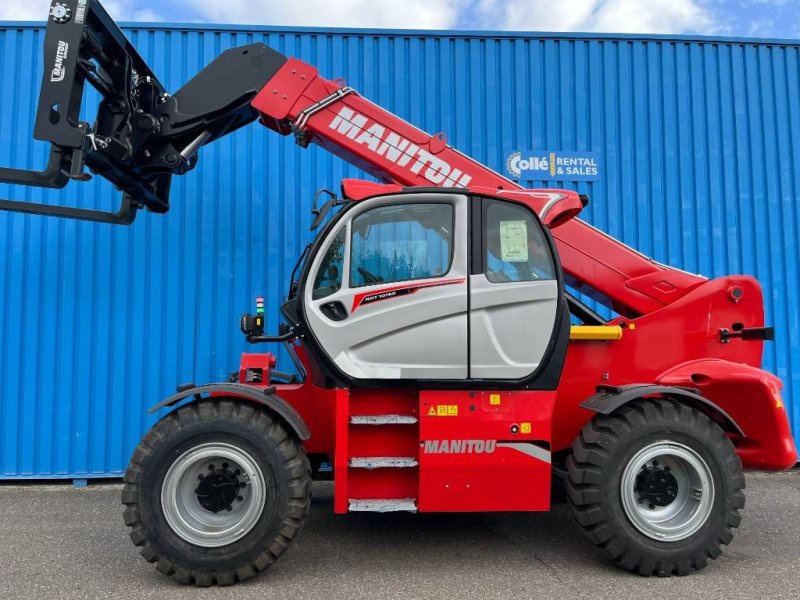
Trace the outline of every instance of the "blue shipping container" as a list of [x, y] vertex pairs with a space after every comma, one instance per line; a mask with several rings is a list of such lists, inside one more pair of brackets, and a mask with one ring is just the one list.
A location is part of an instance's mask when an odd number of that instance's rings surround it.
[[[711, 277], [731, 273], [753, 273], [764, 285], [768, 323], [776, 327], [776, 341], [766, 345], [765, 366], [784, 380], [795, 432], [800, 426], [800, 354], [798, 251], [800, 163], [800, 45], [793, 42], [668, 37], [338, 30], [138, 25], [125, 30], [169, 90], [175, 90], [226, 48], [260, 41], [316, 65], [326, 77], [341, 77], [369, 98], [425, 130], [446, 132], [455, 147], [500, 171], [514, 151], [576, 152], [599, 158], [596, 181], [523, 180], [524, 185], [572, 187], [593, 197], [584, 219], [660, 261]], [[266, 296], [269, 331], [277, 329], [277, 313], [295, 260], [310, 237], [310, 205], [314, 192], [360, 172], [319, 149], [300, 149], [294, 142], [253, 125], [201, 151], [199, 168], [174, 182], [171, 213], [165, 216], [142, 214], [132, 228], [1, 213], [0, 229], [0, 478], [99, 477], [120, 475], [138, 438], [154, 420], [145, 410], [171, 392], [178, 382], [220, 380], [235, 368], [245, 346], [236, 321], [258, 295]], [[30, 137], [42, 66], [42, 27], [0, 23], [0, 165], [41, 169], [47, 148]], [[118, 196], [107, 183], [96, 181], [54, 192], [0, 185], [0, 197], [110, 208]]]

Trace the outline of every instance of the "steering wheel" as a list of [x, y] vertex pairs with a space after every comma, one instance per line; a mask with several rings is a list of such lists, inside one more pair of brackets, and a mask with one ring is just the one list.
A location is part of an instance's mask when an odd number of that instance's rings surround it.
[[384, 279], [372, 273], [363, 267], [357, 267], [357, 271], [364, 279], [367, 284], [372, 284], [383, 283]]

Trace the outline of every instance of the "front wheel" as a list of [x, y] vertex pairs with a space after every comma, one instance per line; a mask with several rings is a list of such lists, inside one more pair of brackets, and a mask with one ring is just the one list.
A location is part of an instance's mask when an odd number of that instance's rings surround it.
[[186, 405], [167, 415], [150, 430], [137, 447], [126, 472], [122, 498], [125, 522], [131, 529], [131, 538], [149, 562], [155, 562], [158, 570], [183, 582], [204, 586], [216, 584], [227, 585], [249, 578], [276, 560], [301, 528], [308, 512], [311, 484], [309, 463], [300, 441], [269, 413], [242, 402], [214, 399]]
[[708, 558], [717, 558], [721, 553], [721, 546], [729, 544], [741, 519], [739, 511], [744, 505], [745, 482], [740, 461], [731, 442], [720, 428], [705, 415], [687, 406], [661, 399], [635, 401], [610, 415], [598, 415], [585, 426], [575, 441], [568, 461], [567, 493], [575, 518], [589, 539], [622, 567], [643, 575], [681, 575], [706, 567]]

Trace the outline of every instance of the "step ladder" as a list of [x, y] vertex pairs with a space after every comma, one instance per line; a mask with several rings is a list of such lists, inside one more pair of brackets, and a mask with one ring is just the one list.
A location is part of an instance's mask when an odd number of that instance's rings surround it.
[[419, 485], [419, 438], [418, 397], [415, 392], [402, 390], [387, 392], [383, 390], [380, 395], [370, 390], [342, 390], [337, 399], [337, 416], [335, 460], [336, 468], [334, 508], [336, 512], [417, 512], [417, 500]]
[[416, 502], [415, 499], [374, 499], [356, 500], [350, 499], [348, 505], [349, 512], [399, 512], [403, 511], [408, 512], [417, 512]]

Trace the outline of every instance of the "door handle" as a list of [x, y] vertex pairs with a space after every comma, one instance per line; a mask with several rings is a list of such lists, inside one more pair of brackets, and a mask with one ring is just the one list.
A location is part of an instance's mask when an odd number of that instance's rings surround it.
[[339, 301], [331, 301], [320, 306], [320, 311], [328, 318], [335, 321], [340, 321], [347, 318], [348, 314], [343, 304]]

